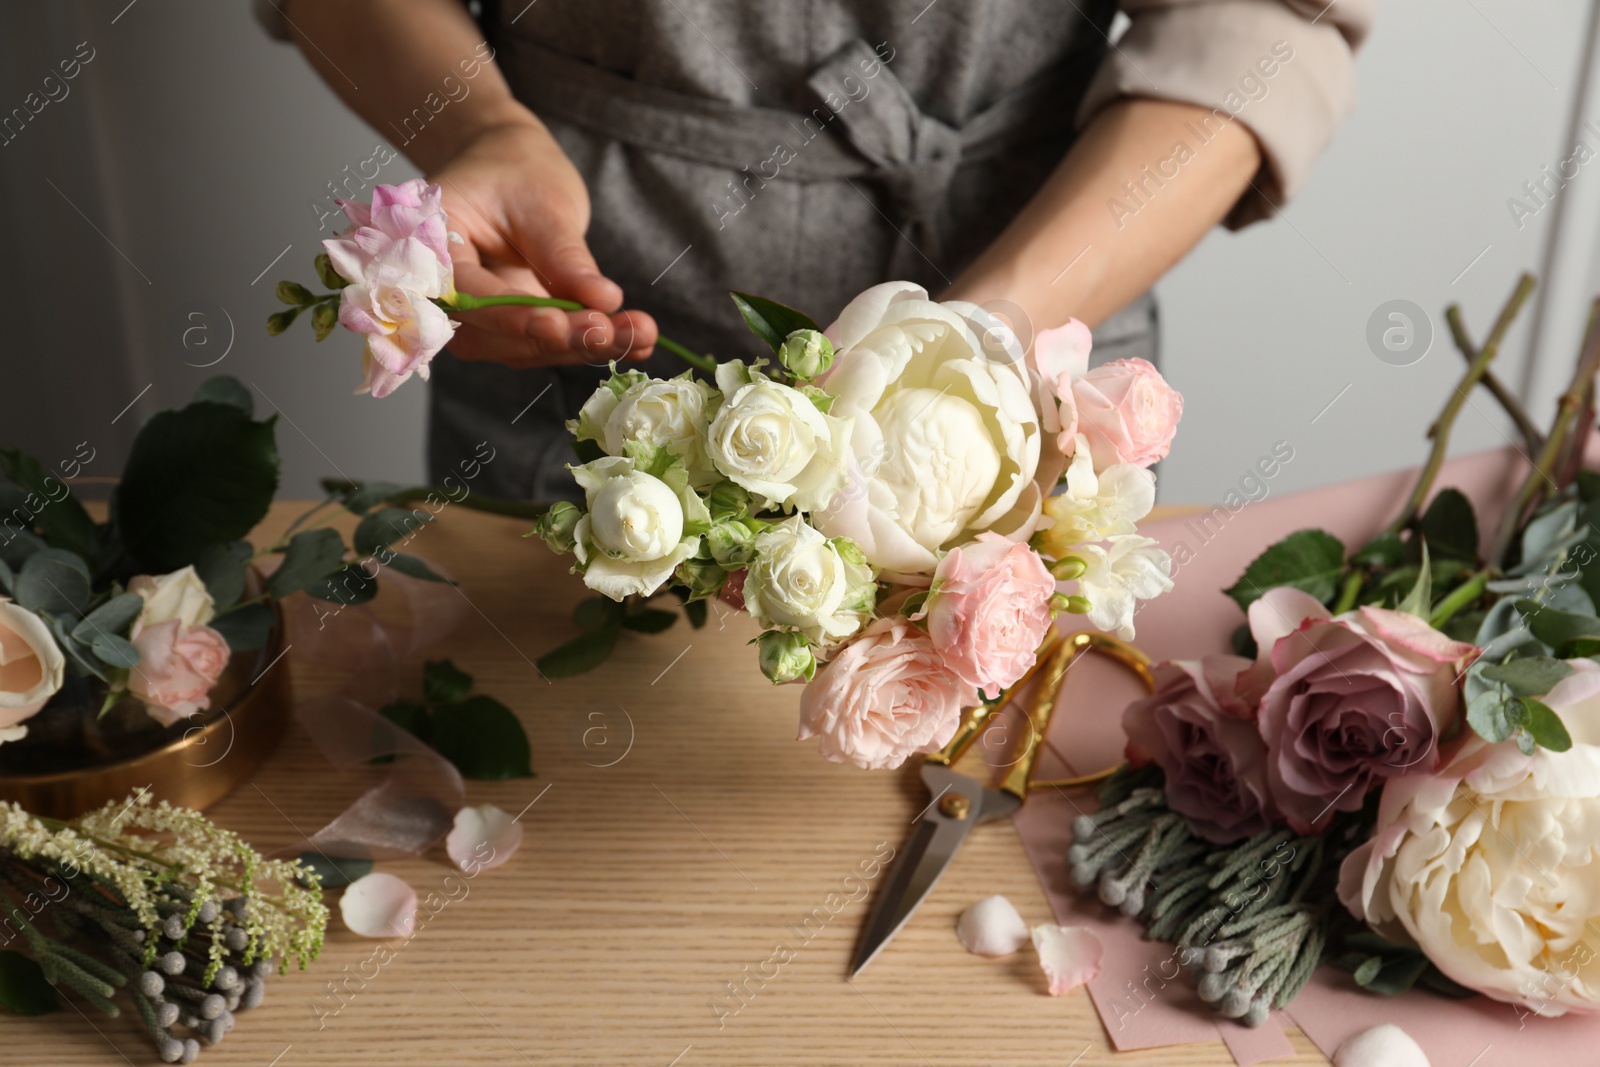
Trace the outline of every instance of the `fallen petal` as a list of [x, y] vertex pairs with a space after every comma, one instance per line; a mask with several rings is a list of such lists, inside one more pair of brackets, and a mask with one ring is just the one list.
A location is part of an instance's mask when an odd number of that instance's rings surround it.
[[462, 870], [471, 873], [496, 867], [506, 862], [521, 844], [524, 828], [504, 811], [493, 805], [483, 805], [478, 807], [465, 807], [456, 814], [453, 827], [446, 839], [446, 850], [452, 861]]
[[372, 872], [349, 884], [340, 901], [341, 915], [346, 926], [353, 932], [364, 937], [410, 937], [414, 931], [418, 899], [414, 890], [400, 878], [384, 872]]
[[1008, 899], [1000, 895], [993, 895], [976, 902], [963, 912], [957, 923], [957, 935], [961, 943], [968, 951], [982, 956], [997, 957], [1010, 956], [1030, 940], [1028, 927], [1016, 909]]
[[1064, 994], [1088, 982], [1098, 975], [1104, 947], [1092, 930], [1086, 927], [1073, 927], [1050, 924], [1043, 924], [1032, 928], [1032, 938], [1049, 983], [1049, 994], [1056, 996]]
[[1428, 1058], [1414, 1040], [1400, 1028], [1392, 1024], [1383, 1024], [1354, 1035], [1338, 1047], [1333, 1058], [1334, 1067], [1430, 1067]]

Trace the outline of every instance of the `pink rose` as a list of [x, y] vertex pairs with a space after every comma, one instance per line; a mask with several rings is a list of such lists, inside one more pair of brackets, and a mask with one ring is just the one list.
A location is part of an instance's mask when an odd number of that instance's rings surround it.
[[914, 753], [935, 751], [951, 739], [959, 723], [965, 689], [960, 679], [946, 669], [932, 638], [900, 615], [878, 619], [856, 639], [845, 645], [802, 691], [799, 740], [820, 736], [819, 751], [827, 760], [852, 763], [865, 769], [895, 769]]
[[1258, 683], [1268, 665], [1274, 678], [1261, 697], [1260, 727], [1268, 749], [1268, 779], [1275, 801], [1297, 833], [1313, 833], [1327, 826], [1336, 811], [1359, 811], [1368, 790], [1402, 774], [1432, 772], [1440, 761], [1439, 743], [1458, 723], [1461, 700], [1456, 679], [1475, 647], [1449, 639], [1412, 614], [1368, 606], [1333, 618], [1312, 596], [1284, 586], [1269, 591], [1249, 608], [1250, 627], [1264, 658], [1239, 682], [1243, 691]]
[[1078, 417], [1073, 397], [1073, 381], [1086, 375], [1093, 338], [1087, 326], [1075, 319], [1070, 319], [1064, 325], [1039, 331], [1029, 356], [1030, 367], [1036, 380], [1037, 402], [1044, 420], [1045, 430], [1056, 432], [1058, 449], [1069, 458], [1075, 453]]
[[231, 653], [224, 637], [206, 625], [185, 626], [177, 618], [143, 627], [133, 641], [140, 654], [140, 661], [130, 672], [128, 687], [145, 705], [150, 715], [165, 727], [210, 707], [209, 693], [227, 666]]
[[933, 591], [925, 607], [928, 632], [948, 668], [966, 684], [981, 689], [991, 698], [1020, 678], [1035, 662], [1037, 648], [1051, 627], [1050, 599], [1055, 590], [1055, 580], [1039, 556], [1028, 546], [986, 531], [971, 543], [951, 550], [941, 559], [933, 575]]
[[383, 398], [415, 373], [426, 380], [429, 362], [449, 341], [457, 325], [433, 300], [454, 298], [453, 272], [440, 187], [415, 179], [396, 186], [375, 186], [372, 205], [340, 200], [352, 225], [351, 231], [323, 243], [335, 271], [352, 283], [342, 291], [338, 319], [347, 329], [367, 336], [362, 391]]
[[1184, 407], [1181, 396], [1169, 386], [1154, 366], [1142, 359], [1118, 360], [1092, 369], [1072, 383], [1078, 425], [1076, 430], [1088, 438], [1096, 472], [1119, 462], [1146, 468], [1167, 455]]
[[1235, 686], [1250, 662], [1235, 655], [1210, 655], [1201, 660], [1166, 663], [1155, 668], [1157, 687], [1153, 694], [1129, 705], [1122, 720], [1129, 739], [1128, 758], [1135, 766], [1155, 762], [1164, 772], [1166, 801], [1171, 809], [1186, 817], [1196, 835], [1218, 844], [1231, 843], [1264, 831], [1281, 820], [1268, 786], [1266, 746], [1258, 731], [1253, 707], [1240, 697]]

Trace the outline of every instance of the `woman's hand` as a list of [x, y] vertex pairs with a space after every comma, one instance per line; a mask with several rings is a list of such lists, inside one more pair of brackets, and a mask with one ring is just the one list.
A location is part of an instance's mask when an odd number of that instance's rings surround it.
[[508, 122], [487, 127], [463, 140], [460, 150], [428, 177], [441, 186], [450, 229], [465, 240], [451, 246], [456, 288], [477, 297], [521, 293], [569, 299], [598, 310], [568, 311], [552, 308], [502, 307], [457, 314], [460, 325], [448, 349], [460, 359], [495, 361], [518, 367], [587, 364], [601, 366], [612, 360], [641, 360], [649, 355], [658, 335], [653, 318], [640, 311], [619, 312], [623, 295], [620, 287], [602, 275], [583, 238], [590, 219], [590, 202], [583, 180], [549, 132], [530, 115], [526, 122]]

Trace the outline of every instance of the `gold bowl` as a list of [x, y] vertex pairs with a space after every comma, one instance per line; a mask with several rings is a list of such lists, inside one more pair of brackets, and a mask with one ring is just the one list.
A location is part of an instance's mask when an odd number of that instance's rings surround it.
[[211, 693], [210, 709], [167, 728], [151, 720], [136, 699], [130, 697], [98, 716], [98, 695], [85, 685], [77, 694], [65, 690], [29, 722], [30, 737], [0, 747], [0, 800], [17, 802], [31, 814], [68, 820], [147, 786], [156, 797], [193, 809], [206, 809], [246, 781], [274, 751], [286, 730], [292, 698], [282, 612], [273, 604], [279, 618], [266, 645], [258, 651], [236, 653]]

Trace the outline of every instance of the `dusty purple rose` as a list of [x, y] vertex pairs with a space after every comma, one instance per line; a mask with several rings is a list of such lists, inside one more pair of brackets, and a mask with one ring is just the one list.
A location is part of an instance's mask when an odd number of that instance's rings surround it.
[[1249, 610], [1250, 624], [1262, 656], [1244, 684], [1249, 685], [1270, 673], [1272, 680], [1261, 697], [1260, 728], [1268, 750], [1267, 774], [1274, 801], [1296, 832], [1311, 833], [1325, 828], [1337, 811], [1359, 811], [1368, 790], [1406, 772], [1430, 773], [1439, 762], [1439, 741], [1454, 727], [1460, 714], [1459, 673], [1475, 647], [1448, 638], [1409, 613], [1366, 607], [1331, 618], [1320, 602], [1300, 591], [1277, 587], [1255, 602]]
[[1229, 843], [1256, 834], [1281, 821], [1272, 802], [1266, 775], [1266, 748], [1256, 725], [1253, 705], [1240, 697], [1235, 687], [1242, 672], [1251, 667], [1250, 661], [1234, 655], [1211, 655], [1201, 660], [1165, 663], [1155, 669], [1157, 688], [1153, 694], [1130, 705], [1124, 713], [1124, 728], [1129, 738], [1128, 755], [1131, 764], [1156, 763], [1164, 772], [1167, 803], [1171, 809], [1185, 816], [1196, 834], [1214, 843]]

